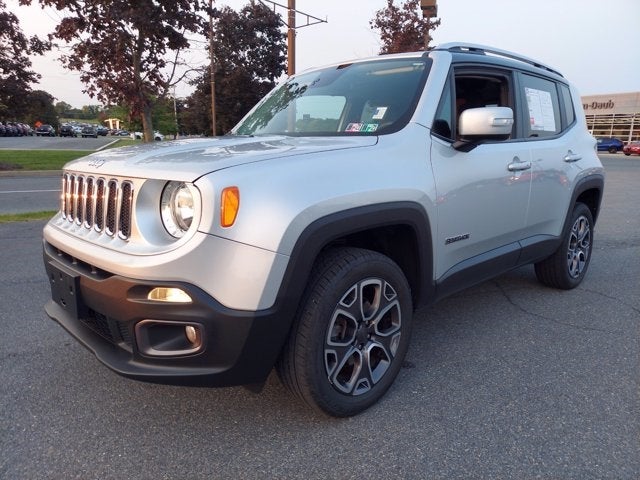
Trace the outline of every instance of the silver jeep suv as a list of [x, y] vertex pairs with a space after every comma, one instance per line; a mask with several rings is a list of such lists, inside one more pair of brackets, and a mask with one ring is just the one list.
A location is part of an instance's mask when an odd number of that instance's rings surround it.
[[298, 74], [273, 90], [224, 138], [177, 141], [103, 151], [67, 164], [63, 172], [60, 212], [44, 228], [44, 258], [53, 296], [45, 311], [115, 372], [135, 379], [169, 384], [213, 386], [248, 385], [258, 390], [274, 367], [285, 385], [311, 406], [333, 416], [353, 416], [376, 402], [393, 383], [409, 346], [413, 309], [517, 267], [533, 263], [538, 280], [554, 288], [571, 289], [583, 281], [593, 249], [593, 232], [603, 192], [604, 173], [587, 129], [579, 95], [562, 74], [536, 61], [496, 49], [469, 44], [446, 44], [428, 51], [358, 60]]

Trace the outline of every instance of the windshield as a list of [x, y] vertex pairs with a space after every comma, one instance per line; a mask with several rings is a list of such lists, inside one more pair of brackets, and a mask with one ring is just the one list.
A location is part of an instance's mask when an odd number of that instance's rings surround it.
[[376, 135], [394, 132], [406, 125], [412, 115], [427, 77], [430, 61], [426, 58], [396, 58], [341, 65], [293, 77], [266, 96], [230, 133], [238, 135], [255, 135], [278, 134], [303, 136], [312, 135], [326, 136], [341, 135]]

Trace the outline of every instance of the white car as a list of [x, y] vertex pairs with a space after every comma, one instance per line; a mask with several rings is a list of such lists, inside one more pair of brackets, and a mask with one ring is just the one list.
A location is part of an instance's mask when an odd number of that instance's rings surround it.
[[[143, 132], [132, 132], [130, 135], [132, 139], [136, 140], [140, 140], [144, 138], [144, 136]], [[157, 141], [161, 141], [164, 139], [164, 135], [157, 131], [155, 131], [154, 134], [154, 140]]]

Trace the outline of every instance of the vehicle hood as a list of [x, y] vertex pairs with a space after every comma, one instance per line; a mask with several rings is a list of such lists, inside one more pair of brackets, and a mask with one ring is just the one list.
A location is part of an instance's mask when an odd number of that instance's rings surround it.
[[65, 164], [65, 169], [96, 175], [125, 176], [131, 178], [149, 178], [193, 182], [198, 178], [209, 173], [238, 165], [297, 155], [305, 155], [336, 150], [372, 146], [377, 143], [377, 136], [355, 137], [300, 137], [271, 136], [267, 137], [224, 137], [205, 139], [192, 139], [161, 142], [104, 150]]

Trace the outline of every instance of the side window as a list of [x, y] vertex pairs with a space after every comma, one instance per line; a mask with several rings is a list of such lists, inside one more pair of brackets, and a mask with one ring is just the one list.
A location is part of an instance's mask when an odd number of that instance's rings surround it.
[[563, 117], [564, 121], [564, 126], [565, 128], [569, 126], [574, 123], [575, 119], [575, 112], [569, 87], [563, 84], [560, 85], [564, 107]]
[[526, 138], [535, 137], [545, 137], [554, 136], [560, 133], [562, 129], [558, 94], [555, 82], [526, 74], [521, 74], [521, 98], [523, 98], [525, 107], [524, 112], [528, 117], [526, 122], [524, 122], [524, 133]]
[[511, 92], [511, 77], [508, 73], [501, 71], [490, 71], [486, 69], [465, 68], [455, 70], [453, 76], [447, 80], [436, 114], [432, 128], [432, 132], [438, 136], [453, 140], [458, 139], [457, 128], [458, 118], [463, 111], [470, 108], [476, 108], [492, 106], [505, 106], [514, 109]]

